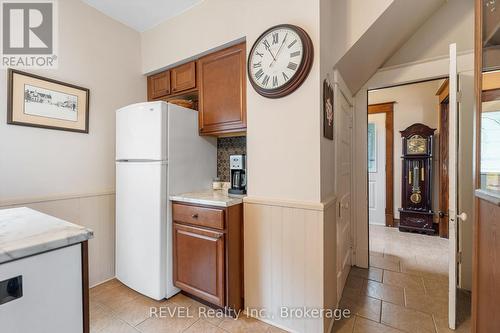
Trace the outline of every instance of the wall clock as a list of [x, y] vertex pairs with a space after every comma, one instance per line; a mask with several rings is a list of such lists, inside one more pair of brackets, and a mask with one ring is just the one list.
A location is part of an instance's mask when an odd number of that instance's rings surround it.
[[270, 98], [278, 98], [283, 97], [293, 92], [304, 82], [308, 75], [312, 65], [313, 59], [313, 47], [311, 39], [303, 29], [295, 25], [283, 24], [272, 27], [267, 30], [257, 39], [250, 52], [248, 62], [248, 74], [250, 82], [256, 91], [261, 95]]

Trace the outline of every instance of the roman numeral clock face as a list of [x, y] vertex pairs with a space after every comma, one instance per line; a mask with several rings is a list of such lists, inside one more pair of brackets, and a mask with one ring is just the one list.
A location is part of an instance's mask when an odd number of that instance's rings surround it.
[[257, 92], [266, 97], [275, 98], [282, 97], [289, 94], [300, 86], [307, 76], [312, 63], [312, 44], [306, 33], [299, 27], [288, 25], [280, 25], [270, 29], [260, 36], [252, 48], [248, 61], [248, 73], [250, 81]]

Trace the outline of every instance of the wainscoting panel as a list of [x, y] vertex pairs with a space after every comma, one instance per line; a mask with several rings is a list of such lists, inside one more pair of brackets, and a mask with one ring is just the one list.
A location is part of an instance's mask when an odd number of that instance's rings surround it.
[[115, 277], [115, 192], [106, 192], [96, 194], [64, 196], [51, 198], [44, 198], [17, 200], [10, 202], [0, 202], [0, 208], [8, 208], [25, 206], [70, 222], [90, 228], [94, 231], [94, 238], [89, 241], [89, 279], [90, 287]]
[[[310, 319], [282, 316], [281, 307], [289, 309], [315, 308], [322, 309], [336, 303], [335, 296], [335, 216], [330, 211], [326, 220], [322, 205], [308, 207], [304, 205], [293, 205], [273, 202], [267, 204], [249, 199], [245, 201], [244, 212], [245, 216], [244, 225], [245, 238], [244, 242], [245, 270], [245, 306], [251, 310], [264, 310], [260, 313], [250, 313], [250, 315], [283, 328], [296, 332], [323, 332], [328, 324], [321, 318]], [[331, 240], [330, 246], [325, 246], [326, 240]], [[325, 228], [326, 222], [330, 226]]]

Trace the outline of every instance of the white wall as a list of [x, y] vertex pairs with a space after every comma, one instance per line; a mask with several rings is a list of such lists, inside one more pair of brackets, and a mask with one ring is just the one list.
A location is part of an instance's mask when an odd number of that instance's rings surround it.
[[[114, 192], [114, 153], [115, 131], [114, 110], [123, 105], [144, 100], [146, 96], [145, 78], [141, 75], [140, 50], [140, 37], [138, 33], [77, 0], [59, 1], [59, 69], [30, 71], [40, 75], [85, 87], [90, 89], [90, 133], [86, 134], [10, 125], [6, 125], [6, 70], [0, 70], [0, 206], [15, 204], [33, 205], [58, 217], [70, 217], [71, 222], [80, 222], [96, 229], [95, 239], [90, 242], [90, 278], [92, 284], [114, 276], [114, 240], [114, 232], [100, 232], [100, 228], [114, 230], [114, 198], [99, 199]], [[75, 216], [81, 214], [88, 216], [99, 211], [111, 211], [113, 215], [102, 213], [106, 218], [99, 219], [100, 226], [96, 225], [97, 219], [80, 219]], [[96, 198], [83, 203], [74, 198]], [[68, 194], [75, 202], [68, 206]], [[74, 212], [67, 215], [68, 210]]]
[[[145, 99], [145, 81], [140, 72], [139, 34], [111, 19], [79, 1], [59, 1], [59, 69], [30, 71], [40, 75], [85, 87], [90, 89], [90, 134], [84, 134], [9, 125], [4, 121], [0, 121], [0, 184], [0, 200], [16, 198], [37, 197], [58, 194], [79, 194], [114, 189], [114, 110], [118, 107]], [[0, 70], [0, 99], [2, 103], [0, 119], [6, 119], [6, 70]]]
[[433, 16], [429, 18], [427, 22], [418, 29], [410, 39], [385, 63], [383, 67], [393, 66], [411, 62], [429, 60], [440, 57], [446, 57], [448, 54], [449, 43], [453, 42], [457, 43], [457, 50], [459, 53], [473, 50], [474, 46], [474, 1], [468, 0], [448, 0]]
[[[290, 0], [285, 3], [279, 0], [240, 1], [228, 0], [205, 0], [188, 11], [141, 34], [142, 40], [143, 72], [147, 73], [194, 56], [238, 39], [247, 38], [247, 53], [259, 35], [271, 26], [285, 22], [298, 25], [305, 29], [311, 37], [315, 50], [313, 65], [309, 76], [299, 89], [285, 98], [277, 99], [268, 99], [257, 94], [251, 86], [247, 83], [247, 115], [248, 191], [249, 196], [277, 198], [315, 202], [320, 201], [320, 150], [318, 130], [320, 125], [319, 110], [319, 1]], [[274, 172], [276, 166], [281, 166], [278, 173]]]
[[393, 154], [394, 168], [394, 186], [393, 190], [394, 196], [394, 218], [399, 219], [399, 213], [398, 208], [401, 208], [402, 169], [401, 160], [402, 148], [402, 144], [400, 131], [415, 123], [420, 123], [436, 129], [435, 136], [435, 143], [434, 147], [435, 151], [433, 163], [434, 170], [433, 185], [433, 209], [437, 211], [439, 179], [438, 175], [439, 165], [439, 133], [438, 129], [439, 125], [439, 98], [435, 94], [444, 80], [437, 80], [420, 83], [376, 90], [370, 91], [368, 95], [368, 104], [375, 104], [394, 101], [394, 143], [394, 150]]

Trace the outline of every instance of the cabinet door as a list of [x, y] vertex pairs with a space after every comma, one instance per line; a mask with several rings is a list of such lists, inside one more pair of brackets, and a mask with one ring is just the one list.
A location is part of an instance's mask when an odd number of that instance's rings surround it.
[[173, 252], [174, 256], [174, 284], [179, 288], [191, 294], [221, 307], [225, 305], [224, 287], [225, 283], [224, 264], [224, 233], [205, 229], [192, 227], [174, 223], [173, 244], [174, 248]]
[[214, 135], [233, 132], [246, 131], [246, 72], [245, 61], [246, 57], [245, 42], [231, 47], [208, 55], [202, 58], [198, 62], [198, 82], [200, 98], [199, 111], [199, 126], [201, 134]]
[[196, 87], [196, 66], [194, 61], [189, 63], [188, 63], [175, 68], [171, 69], [171, 76], [172, 92], [175, 93], [186, 90], [191, 89]]
[[170, 94], [170, 71], [165, 71], [148, 77], [148, 100], [150, 100], [158, 98], [163, 97]]

